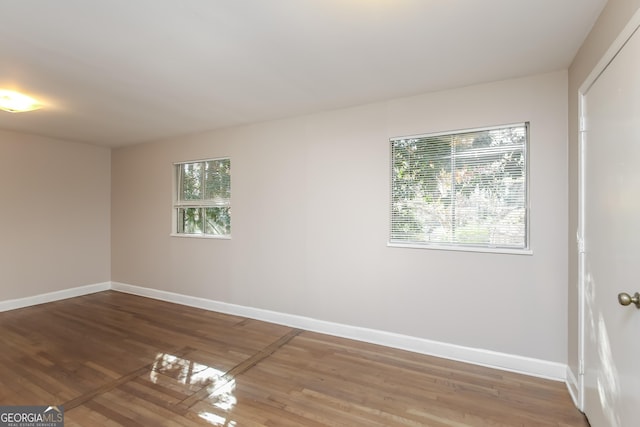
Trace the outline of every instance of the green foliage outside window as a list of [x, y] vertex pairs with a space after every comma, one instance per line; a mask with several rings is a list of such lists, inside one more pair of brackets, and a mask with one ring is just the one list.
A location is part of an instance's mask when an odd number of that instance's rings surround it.
[[178, 233], [201, 235], [220, 235], [227, 236], [231, 234], [230, 200], [231, 196], [230, 158], [187, 163], [177, 165], [178, 191], [176, 206], [177, 210]]
[[504, 127], [428, 136], [397, 138], [391, 140], [392, 162], [391, 243], [509, 248], [527, 249], [527, 171], [526, 152], [528, 128], [526, 124]]

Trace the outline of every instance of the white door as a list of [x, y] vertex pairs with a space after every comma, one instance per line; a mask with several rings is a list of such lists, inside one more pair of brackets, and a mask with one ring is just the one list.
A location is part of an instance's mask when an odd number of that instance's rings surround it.
[[583, 285], [584, 371], [583, 383], [584, 411], [593, 427], [609, 426], [626, 427], [640, 426], [640, 311], [633, 302], [625, 307], [619, 303], [618, 294], [640, 292], [640, 31], [635, 31], [622, 46], [610, 62], [582, 96], [582, 112], [585, 124], [582, 142], [581, 179], [582, 194], [581, 217], [584, 246], [581, 260]]

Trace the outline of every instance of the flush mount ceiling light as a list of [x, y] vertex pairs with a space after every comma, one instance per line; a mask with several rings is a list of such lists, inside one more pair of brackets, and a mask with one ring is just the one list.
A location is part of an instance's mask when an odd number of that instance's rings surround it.
[[14, 113], [19, 112], [26, 112], [42, 108], [42, 104], [30, 97], [14, 91], [0, 89], [0, 109], [6, 111]]

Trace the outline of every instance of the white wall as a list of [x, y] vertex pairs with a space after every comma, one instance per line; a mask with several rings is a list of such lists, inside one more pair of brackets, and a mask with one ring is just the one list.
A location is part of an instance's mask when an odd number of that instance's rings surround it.
[[24, 134], [0, 131], [0, 301], [26, 297], [109, 281], [110, 277], [110, 150], [91, 146]]
[[[113, 281], [445, 342], [565, 363], [567, 332], [567, 72], [556, 73], [457, 89], [284, 120], [270, 122], [117, 149], [112, 152], [112, 277]], [[531, 122], [530, 167], [532, 256], [392, 248], [386, 246], [389, 226], [389, 137], [403, 135], [522, 122]], [[230, 155], [232, 162], [232, 240], [212, 240], [171, 237], [172, 162]]]

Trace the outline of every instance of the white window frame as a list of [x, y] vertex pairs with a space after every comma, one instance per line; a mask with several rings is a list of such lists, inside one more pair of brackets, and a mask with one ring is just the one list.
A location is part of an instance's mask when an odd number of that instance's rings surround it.
[[[179, 192], [181, 187], [180, 180], [180, 170], [182, 165], [187, 164], [203, 163], [211, 161], [227, 160], [231, 161], [231, 157], [219, 157], [215, 158], [210, 158], [186, 161], [176, 162], [172, 164], [173, 171], [172, 172], [173, 179], [172, 192], [172, 212], [171, 219], [172, 223], [170, 236], [176, 237], [214, 239], [231, 240], [231, 233], [227, 234], [184, 233], [180, 232], [178, 224], [179, 216], [178, 209], [191, 207], [196, 208], [219, 207], [226, 207], [231, 208], [231, 197], [225, 201], [218, 201], [211, 199], [204, 199], [189, 201], [180, 200]], [[231, 194], [231, 187], [229, 191]]]
[[[525, 255], [532, 255], [533, 251], [531, 247], [530, 208], [530, 126], [529, 122], [500, 125], [424, 134], [395, 137], [390, 138], [390, 199], [388, 245], [390, 247], [443, 250], [450, 251], [479, 252]], [[463, 134], [468, 133], [496, 130], [515, 126], [524, 126], [526, 130], [524, 149], [525, 175], [525, 198], [524, 202], [525, 206], [524, 230], [525, 234], [523, 247], [515, 247], [454, 243], [441, 243], [424, 241], [416, 242], [404, 242], [392, 239], [393, 203], [393, 187], [394, 171], [393, 146], [394, 142], [404, 139], [416, 139]]]

